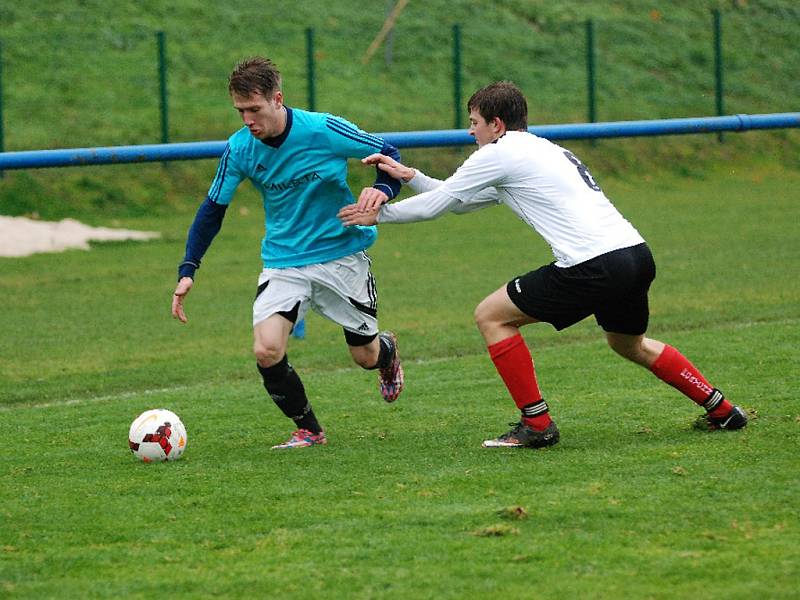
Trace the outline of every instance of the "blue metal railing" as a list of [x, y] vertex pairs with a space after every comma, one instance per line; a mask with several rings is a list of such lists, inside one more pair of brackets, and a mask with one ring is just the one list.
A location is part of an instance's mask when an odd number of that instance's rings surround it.
[[[740, 132], [753, 130], [789, 128], [800, 128], [800, 112], [783, 113], [653, 120], [531, 126], [528, 131], [542, 137], [553, 140], [628, 137], [709, 133], [725, 131]], [[216, 158], [222, 155], [226, 141], [207, 141], [202, 142], [87, 148], [8, 152], [0, 153], [0, 170], [131, 163]], [[471, 145], [475, 141], [464, 129], [451, 130], [377, 133], [397, 148], [420, 148]]]

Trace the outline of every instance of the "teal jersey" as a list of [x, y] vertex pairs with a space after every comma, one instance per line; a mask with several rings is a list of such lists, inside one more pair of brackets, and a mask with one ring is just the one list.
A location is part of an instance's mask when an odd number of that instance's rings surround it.
[[[347, 120], [327, 114], [287, 108], [287, 127], [279, 137], [262, 141], [255, 138], [245, 126], [230, 137], [207, 197], [208, 201], [224, 207], [230, 204], [237, 188], [244, 179], [249, 179], [262, 197], [266, 229], [260, 252], [265, 267], [276, 268], [295, 267], [334, 260], [365, 249], [373, 244], [377, 236], [376, 227], [344, 227], [337, 217], [339, 209], [355, 201], [347, 182], [348, 158], [360, 159], [377, 152], [399, 156], [398, 151], [380, 138], [364, 132]], [[375, 185], [393, 199], [399, 187], [396, 181], [382, 177], [380, 172]]]

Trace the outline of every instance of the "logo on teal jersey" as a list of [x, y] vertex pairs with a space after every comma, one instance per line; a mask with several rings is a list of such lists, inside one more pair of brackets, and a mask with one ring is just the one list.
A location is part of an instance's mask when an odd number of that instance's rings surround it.
[[300, 186], [304, 185], [312, 181], [322, 179], [317, 172], [312, 172], [285, 182], [274, 182], [265, 184], [265, 188], [269, 191], [283, 191]]

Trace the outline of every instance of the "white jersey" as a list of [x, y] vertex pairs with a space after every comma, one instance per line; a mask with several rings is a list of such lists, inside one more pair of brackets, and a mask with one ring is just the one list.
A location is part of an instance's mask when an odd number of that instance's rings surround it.
[[419, 173], [408, 183], [416, 191], [424, 192], [409, 199], [384, 206], [379, 213], [378, 223], [407, 222], [431, 219], [447, 211], [466, 212], [498, 203], [506, 204], [526, 223], [537, 231], [551, 247], [558, 267], [569, 267], [611, 251], [644, 243], [642, 236], [616, 209], [593, 179], [585, 166], [569, 151], [543, 138], [521, 131], [510, 131], [493, 143], [485, 145], [472, 154], [451, 177], [442, 182]]

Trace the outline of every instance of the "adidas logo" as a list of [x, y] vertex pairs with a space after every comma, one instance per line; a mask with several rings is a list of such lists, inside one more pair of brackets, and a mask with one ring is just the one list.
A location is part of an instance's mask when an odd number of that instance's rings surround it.
[[358, 327], [358, 331], [362, 331], [365, 332], [369, 330], [369, 327], [366, 322], [364, 322]]
[[256, 172], [266, 171], [266, 168], [260, 164], [258, 164], [256, 168]]

